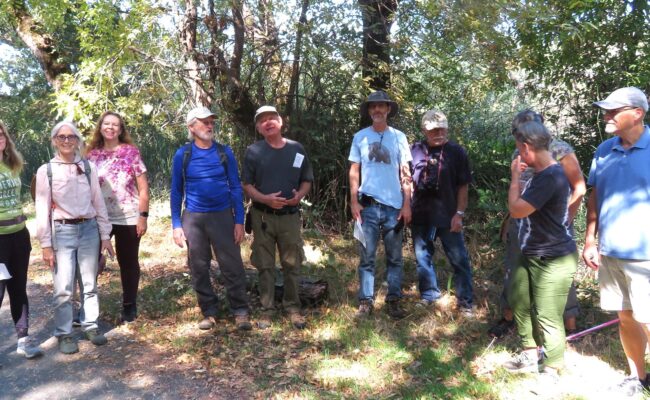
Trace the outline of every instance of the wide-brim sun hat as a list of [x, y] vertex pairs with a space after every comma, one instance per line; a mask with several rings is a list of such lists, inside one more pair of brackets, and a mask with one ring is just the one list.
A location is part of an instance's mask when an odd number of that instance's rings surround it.
[[383, 91], [379, 90], [374, 92], [370, 94], [366, 100], [362, 103], [360, 109], [360, 113], [363, 117], [368, 116], [368, 107], [370, 103], [374, 103], [379, 102], [388, 103], [391, 107], [388, 117], [389, 118], [393, 117], [398, 113], [399, 109], [399, 105], [395, 101], [391, 100], [387, 93]]

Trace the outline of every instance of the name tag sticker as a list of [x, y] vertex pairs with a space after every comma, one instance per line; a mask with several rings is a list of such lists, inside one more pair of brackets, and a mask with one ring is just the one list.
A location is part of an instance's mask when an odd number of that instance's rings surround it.
[[304, 159], [304, 155], [298, 153], [297, 152], [293, 163], [293, 167], [296, 168], [300, 168]]

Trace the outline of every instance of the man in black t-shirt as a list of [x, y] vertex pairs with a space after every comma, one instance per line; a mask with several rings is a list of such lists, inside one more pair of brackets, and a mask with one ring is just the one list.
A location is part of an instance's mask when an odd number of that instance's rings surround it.
[[412, 230], [419, 282], [418, 286], [421, 296], [420, 305], [427, 306], [433, 304], [440, 296], [433, 259], [435, 238], [440, 238], [447, 257], [454, 270], [454, 278], [458, 309], [466, 316], [471, 317], [473, 313], [473, 298], [472, 271], [462, 232], [464, 215], [467, 205], [468, 187], [471, 182], [471, 174], [467, 154], [461, 146], [448, 140], [448, 124], [446, 116], [440, 111], [430, 110], [422, 117], [421, 128], [427, 140], [415, 143], [411, 148], [414, 169], [413, 178], [414, 191], [412, 203]]
[[301, 199], [310, 191], [313, 180], [313, 171], [304, 149], [300, 143], [284, 138], [281, 133], [282, 119], [275, 108], [271, 106], [263, 106], [258, 109], [254, 118], [256, 129], [264, 138], [248, 147], [245, 154], [243, 170], [243, 187], [245, 192], [253, 201], [251, 215], [254, 238], [252, 246], [251, 263], [258, 269], [260, 298], [262, 313], [257, 323], [259, 329], [265, 329], [271, 326], [271, 319], [275, 310], [275, 249], [278, 248], [284, 279], [283, 308], [287, 312], [294, 327], [302, 330], [305, 326], [305, 319], [300, 313], [301, 304], [298, 293], [299, 281], [299, 271], [302, 263], [303, 255], [299, 206]]

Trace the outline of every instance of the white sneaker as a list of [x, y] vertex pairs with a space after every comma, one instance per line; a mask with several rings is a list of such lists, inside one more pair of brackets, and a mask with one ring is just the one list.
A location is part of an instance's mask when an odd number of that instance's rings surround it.
[[25, 356], [25, 358], [30, 359], [42, 356], [43, 353], [39, 346], [33, 344], [29, 336], [18, 338], [17, 349], [17, 354]]
[[538, 358], [534, 355], [537, 350], [529, 351], [523, 351], [502, 365], [506, 371], [513, 373], [529, 373], [533, 372], [535, 373], [539, 372]]

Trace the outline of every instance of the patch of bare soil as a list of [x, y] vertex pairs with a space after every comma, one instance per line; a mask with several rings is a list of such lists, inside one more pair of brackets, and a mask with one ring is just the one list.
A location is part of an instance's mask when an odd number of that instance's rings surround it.
[[[109, 340], [108, 344], [98, 347], [83, 339], [83, 335], [79, 328], [74, 331], [79, 340], [80, 353], [72, 355], [64, 355], [58, 351], [56, 338], [51, 335], [54, 330], [51, 295], [51, 282], [45, 270], [38, 278], [28, 284], [31, 317], [29, 334], [37, 339], [45, 353], [43, 357], [30, 361], [16, 354], [16, 339], [7, 295], [0, 310], [0, 399], [44, 399], [48, 400], [78, 398], [101, 399], [230, 399], [251, 398], [245, 382], [225, 377], [213, 378], [202, 367], [192, 363], [178, 362], [177, 357], [164, 349], [136, 338], [135, 330], [140, 329], [138, 321], [128, 325], [113, 326], [104, 321], [99, 324]], [[30, 268], [41, 268], [35, 259]]]

